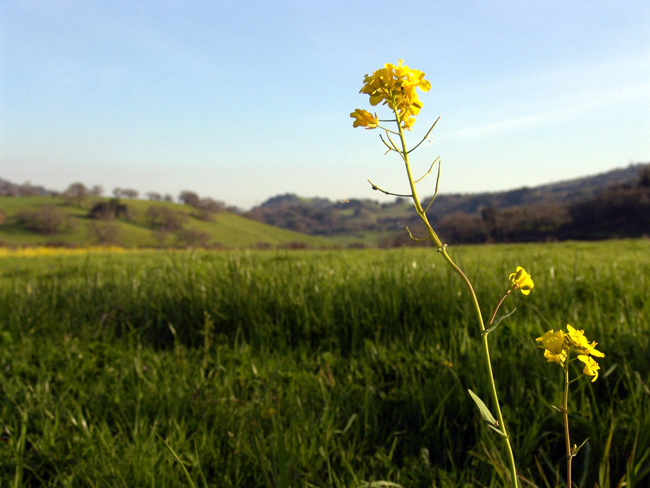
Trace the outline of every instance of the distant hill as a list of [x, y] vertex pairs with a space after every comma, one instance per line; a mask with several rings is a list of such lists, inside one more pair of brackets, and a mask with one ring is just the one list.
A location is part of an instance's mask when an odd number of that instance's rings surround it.
[[[435, 200], [436, 214], [443, 215], [455, 212], [460, 212], [471, 214], [479, 212], [484, 208], [495, 207], [502, 210], [511, 207], [549, 202], [560, 203], [574, 203], [592, 198], [599, 192], [610, 186], [620, 184], [633, 184], [638, 180], [640, 172], [650, 165], [650, 163], [637, 163], [624, 168], [612, 170], [604, 173], [532, 187], [524, 187], [506, 191], [469, 194], [440, 194]], [[424, 201], [428, 201], [425, 197]]]
[[[371, 245], [376, 244], [395, 232], [404, 233], [404, 226], [418, 226], [418, 220], [408, 199], [399, 198], [393, 202], [381, 204], [372, 200], [351, 199], [346, 202], [332, 201], [322, 198], [308, 199], [289, 194], [271, 198], [245, 214], [250, 218], [273, 225], [314, 235], [340, 237], [350, 243], [356, 242]], [[544, 205], [569, 205], [595, 198], [598, 193], [617, 185], [633, 185], [639, 180], [640, 174], [650, 163], [639, 163], [600, 174], [533, 187], [525, 187], [508, 191], [470, 194], [438, 194], [429, 216], [435, 225], [448, 216], [458, 214], [476, 216], [486, 209], [503, 210], [526, 207], [538, 208]], [[421, 199], [427, 203], [431, 197]]]
[[[58, 196], [0, 196], [0, 245], [21, 246], [34, 245], [83, 246], [103, 244], [113, 244], [128, 247], [189, 247], [244, 248], [311, 248], [332, 247], [332, 241], [319, 237], [303, 234], [254, 221], [225, 210], [206, 216], [190, 206], [176, 203], [121, 199], [118, 204], [125, 206], [128, 212], [119, 216], [104, 215], [100, 218], [90, 218], [90, 211], [96, 204], [108, 204], [109, 198], [87, 197], [79, 204], [73, 204]], [[154, 206], [158, 211], [152, 212]]]
[[[306, 247], [412, 245], [404, 229], [406, 225], [417, 235], [421, 235], [421, 225], [409, 199], [399, 198], [392, 202], [382, 203], [369, 199], [351, 199], [347, 201], [333, 201], [323, 198], [306, 198], [293, 194], [277, 195], [245, 213], [217, 201], [202, 199], [188, 190], [179, 197], [185, 204], [171, 203], [172, 197], [149, 193], [153, 200], [100, 198], [88, 190], [80, 201], [75, 198], [74, 184], [62, 194], [29, 183], [15, 184], [0, 178], [0, 245], [47, 245], [78, 246], [113, 244], [131, 247], [299, 248]], [[439, 194], [428, 217], [447, 243], [516, 242], [567, 239], [596, 239], [650, 235], [650, 163], [639, 163], [604, 173], [555, 183], [500, 192], [469, 194]]]

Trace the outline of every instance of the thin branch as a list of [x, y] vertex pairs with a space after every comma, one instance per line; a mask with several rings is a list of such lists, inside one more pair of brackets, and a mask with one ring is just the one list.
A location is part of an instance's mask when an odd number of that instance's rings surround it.
[[[389, 132], [396, 135], [399, 135], [399, 133], [389, 129], [380, 125], [377, 126], [377, 127], [387, 132]], [[378, 122], [396, 122], [395, 118], [391, 120], [378, 120]]]
[[431, 238], [432, 237], [428, 236], [424, 238], [415, 238], [412, 234], [408, 226], [405, 226], [405, 228], [409, 234], [409, 236], [413, 241], [418, 242], [427, 240]]
[[416, 184], [423, 180], [424, 178], [430, 174], [431, 174], [433, 167], [436, 163], [436, 162], [440, 160], [440, 157], [437, 157], [432, 163], [428, 171], [420, 178], [413, 183], [417, 183]]
[[379, 134], [381, 140], [388, 149], [390, 151], [400, 152], [395, 148], [390, 146], [384, 139], [382, 135], [383, 134]]
[[[513, 289], [509, 289], [500, 299], [496, 306], [489, 322], [487, 326], [486, 330], [482, 331], [482, 335], [486, 335], [490, 333], [496, 326], [493, 329], [492, 325], [494, 322], [498, 311], [500, 307], [506, 298], [512, 293]], [[503, 319], [514, 313], [514, 309], [513, 311], [507, 314], [500, 318], [496, 325]]]
[[376, 185], [370, 180], [366, 180], [369, 182], [373, 190], [376, 190], [388, 195], [400, 197], [410, 198], [413, 196], [410, 194], [400, 194], [389, 192], [381, 188]]
[[398, 152], [402, 158], [403, 160], [405, 157], [405, 156], [403, 152], [398, 150], [397, 147], [390, 137], [387, 130], [386, 135], [396, 152]]
[[390, 135], [387, 130], [386, 132], [386, 136], [397, 153], [398, 154], [399, 154], [403, 161], [406, 163], [406, 156], [409, 154], [404, 152], [406, 150], [406, 146], [404, 146], [404, 139], [402, 139], [402, 146], [405, 150], [401, 151], [397, 148], [397, 146], [390, 137]]
[[419, 143], [414, 147], [410, 150], [407, 152], [409, 153], [413, 151], [419, 147], [428, 137], [431, 132], [441, 117], [439, 116], [433, 124], [429, 130]]
[[425, 214], [429, 209], [433, 203], [438, 193], [440, 179], [441, 173], [441, 163], [440, 158], [437, 158], [438, 164], [438, 172], [435, 189], [434, 194], [430, 202], [424, 210]]

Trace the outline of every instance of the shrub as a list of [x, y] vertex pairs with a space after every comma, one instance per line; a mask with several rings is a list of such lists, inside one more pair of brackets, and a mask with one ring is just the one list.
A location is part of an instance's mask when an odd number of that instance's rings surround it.
[[145, 214], [152, 228], [158, 231], [165, 232], [173, 232], [181, 229], [188, 219], [187, 215], [173, 210], [164, 205], [152, 205], [147, 210]]
[[130, 214], [128, 206], [120, 203], [118, 199], [112, 199], [107, 202], [100, 202], [93, 206], [89, 213], [89, 218], [104, 220], [112, 220], [115, 218], [130, 218]]
[[117, 224], [110, 222], [100, 223], [94, 221], [90, 230], [91, 235], [97, 243], [104, 245], [121, 245], [122, 230]]
[[176, 233], [177, 244], [182, 247], [201, 247], [205, 248], [210, 246], [211, 235], [208, 233], [195, 228], [190, 228], [188, 229], [183, 229]]
[[36, 210], [24, 210], [18, 213], [17, 217], [18, 223], [27, 229], [45, 235], [54, 235], [66, 230], [72, 229], [72, 222], [66, 214], [53, 205], [44, 205]]

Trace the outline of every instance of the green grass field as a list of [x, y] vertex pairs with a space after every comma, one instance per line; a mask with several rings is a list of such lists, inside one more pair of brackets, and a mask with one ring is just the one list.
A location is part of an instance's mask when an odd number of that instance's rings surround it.
[[[0, 197], [0, 210], [8, 217], [0, 226], [0, 243], [13, 246], [34, 246], [54, 243], [58, 245], [88, 246], [100, 244], [92, 225], [104, 226], [110, 224], [118, 228], [118, 244], [128, 248], [147, 248], [160, 247], [161, 243], [154, 237], [153, 230], [146, 217], [146, 211], [152, 205], [164, 206], [187, 216], [186, 228], [204, 232], [209, 235], [211, 247], [240, 248], [260, 246], [271, 246], [303, 245], [315, 248], [326, 248], [339, 244], [336, 240], [331, 240], [282, 229], [251, 220], [227, 211], [217, 213], [211, 221], [204, 221], [192, 216], [192, 208], [185, 205], [163, 202], [153, 202], [142, 200], [122, 200], [129, 208], [131, 218], [127, 219], [120, 218], [107, 222], [88, 218], [88, 212], [96, 202], [109, 200], [105, 198], [87, 198], [82, 206], [68, 205], [61, 198], [45, 197]], [[17, 223], [16, 216], [20, 211], [38, 209], [44, 205], [53, 205], [68, 217], [72, 225], [70, 229], [65, 229], [54, 235], [42, 235], [28, 230]], [[170, 236], [166, 245], [173, 247], [175, 244], [174, 237]]]
[[[337, 251], [143, 252], [0, 258], [0, 431], [0, 486], [176, 487], [190, 485], [163, 439], [174, 449], [199, 487], [391, 487], [380, 480], [408, 487], [502, 487], [507, 470], [500, 440], [484, 426], [466, 389], [490, 399], [479, 334], [465, 288], [434, 250], [430, 249]], [[650, 240], [467, 247], [449, 249], [475, 285], [485, 316], [508, 287], [508, 276], [518, 264], [532, 273], [536, 286], [528, 298], [516, 292], [506, 301], [505, 310], [518, 310], [490, 336], [493, 365], [523, 487], [562, 487], [565, 457], [561, 416], [551, 405], [559, 405], [562, 391], [562, 369], [545, 361], [534, 340], [546, 330], [572, 324], [600, 343], [602, 376], [593, 384], [584, 377], [572, 384], [569, 407], [573, 443], [589, 439], [574, 461], [574, 480], [579, 487], [645, 487], [650, 481]]]

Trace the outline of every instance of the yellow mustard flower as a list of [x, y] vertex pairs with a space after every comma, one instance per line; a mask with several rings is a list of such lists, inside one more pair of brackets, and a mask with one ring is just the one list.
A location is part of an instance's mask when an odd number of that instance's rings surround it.
[[362, 109], [356, 109], [349, 116], [355, 119], [352, 127], [364, 127], [367, 129], [375, 129], [378, 125], [378, 119], [376, 113], [374, 115], [367, 111]]
[[554, 362], [558, 364], [563, 367], [568, 356], [568, 351], [562, 349], [558, 354], [554, 353], [549, 350], [544, 350], [544, 358], [549, 362]]
[[536, 338], [536, 341], [541, 343], [540, 347], [544, 349], [544, 357], [549, 362], [555, 362], [561, 366], [565, 366], [566, 361], [572, 351], [576, 352], [580, 360], [585, 363], [584, 374], [588, 375], [593, 377], [592, 382], [596, 380], [600, 368], [591, 356], [604, 357], [603, 353], [595, 349], [596, 342], [589, 343], [584, 335], [584, 331], [579, 331], [567, 324], [567, 328], [568, 332], [550, 330], [540, 337]]
[[559, 354], [565, 347], [564, 335], [563, 331], [559, 330], [555, 332], [551, 329], [541, 337], [535, 339], [537, 341], [542, 343], [540, 347], [544, 348], [554, 354]]
[[376, 71], [371, 75], [366, 75], [364, 79], [364, 85], [360, 92], [369, 95], [371, 105], [375, 106], [382, 103], [393, 109], [398, 116], [403, 128], [410, 130], [415, 121], [414, 116], [418, 114], [422, 106], [416, 91], [417, 87], [424, 92], [430, 91], [431, 86], [430, 82], [424, 79], [425, 74], [421, 71], [412, 69], [403, 64], [403, 60], [400, 59], [397, 66], [389, 63], [385, 64], [384, 68]]
[[565, 339], [565, 334], [560, 330], [554, 332], [552, 328], [541, 337], [536, 338], [536, 341], [541, 342], [540, 347], [544, 349], [544, 357], [549, 362], [554, 362], [563, 367], [568, 355], [567, 347]]
[[578, 354], [585, 355], [589, 355], [597, 357], [605, 357], [604, 353], [600, 352], [595, 349], [598, 343], [594, 341], [595, 342], [590, 343], [584, 334], [584, 330], [577, 330], [567, 323], [567, 328], [568, 332], [567, 337], [568, 341]]
[[523, 295], [528, 295], [531, 289], [534, 287], [534, 283], [532, 279], [530, 274], [526, 272], [526, 270], [520, 266], [518, 266], [515, 272], [509, 275], [509, 279], [511, 283], [512, 289], [520, 289]]
[[600, 367], [592, 357], [585, 355], [578, 355], [578, 359], [584, 363], [585, 365], [583, 372], [585, 375], [592, 376], [591, 382], [595, 382], [598, 377]]

